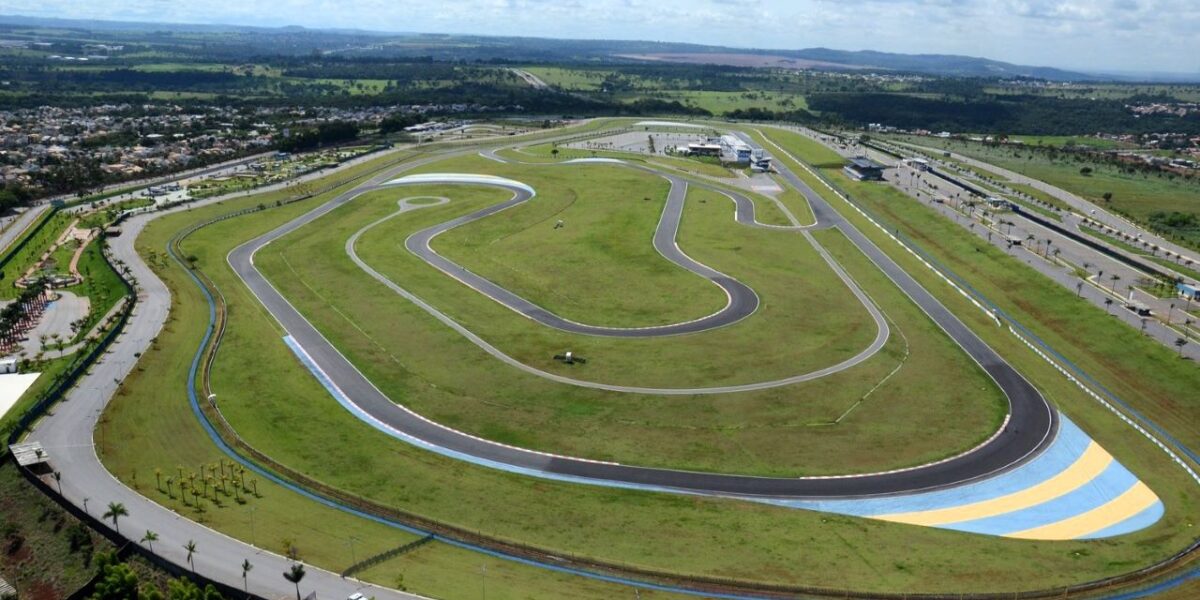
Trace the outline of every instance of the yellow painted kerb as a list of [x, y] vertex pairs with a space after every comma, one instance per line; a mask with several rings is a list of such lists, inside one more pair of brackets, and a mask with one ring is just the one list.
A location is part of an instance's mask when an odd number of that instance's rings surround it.
[[1024, 490], [989, 500], [949, 508], [876, 516], [882, 520], [928, 526], [940, 526], [995, 516], [1035, 506], [1061, 496], [1081, 487], [1103, 472], [1113, 462], [1113, 457], [1093, 440], [1087, 449], [1074, 463], [1053, 477]]
[[1139, 481], [1128, 490], [1107, 503], [1082, 514], [1054, 523], [1010, 534], [1006, 537], [1023, 539], [1054, 540], [1065, 540], [1076, 539], [1112, 526], [1138, 514], [1158, 501], [1157, 497], [1143, 482]]

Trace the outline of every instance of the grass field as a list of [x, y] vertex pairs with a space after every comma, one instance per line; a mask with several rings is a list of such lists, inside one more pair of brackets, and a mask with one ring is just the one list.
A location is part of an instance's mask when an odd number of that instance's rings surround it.
[[[888, 456], [852, 449], [854, 437], [869, 435], [884, 447], [888, 432], [864, 433], [878, 425], [869, 419], [797, 438], [795, 429], [831, 423], [890, 372], [904, 353], [905, 340], [895, 335], [885, 352], [857, 368], [802, 385], [729, 397], [668, 398], [616, 396], [551, 384], [498, 365], [490, 358], [401, 299], [374, 300], [372, 291], [355, 296], [373, 299], [343, 303], [336, 290], [381, 288], [330, 258], [357, 227], [343, 224], [339, 209], [318, 227], [308, 228], [271, 245], [255, 259], [277, 285], [358, 361], [385, 391], [432, 418], [499, 441], [605, 459], [656, 463], [691, 468], [761, 472], [835, 472], [917, 462], [969, 445], [995, 426], [994, 413], [983, 407], [998, 406], [998, 393], [923, 317], [905, 316], [902, 327], [913, 324], [914, 356], [952, 367], [956, 376], [932, 386], [921, 385], [924, 402], [895, 404], [922, 416], [916, 421], [944, 421], [955, 440], [940, 446], [909, 445]], [[726, 371], [764, 378], [777, 359], [783, 362], [782, 374], [814, 360], [800, 351], [811, 343], [826, 365], [832, 361], [815, 325], [794, 319], [842, 320], [861, 308], [853, 298], [837, 294], [829, 305], [816, 290], [835, 292], [841, 286], [798, 234], [738, 227], [732, 223], [727, 199], [700, 195], [688, 204], [679, 245], [694, 258], [742, 278], [762, 295], [764, 307], [744, 323], [701, 335], [651, 340], [609, 340], [559, 334], [530, 323], [436, 272], [397, 246], [407, 232], [469, 210], [446, 205], [411, 214], [417, 226], [398, 218], [367, 233], [359, 243], [360, 256], [488, 339], [542, 367], [578, 377], [592, 376], [594, 366], [615, 371], [615, 382], [629, 381], [632, 374], [655, 368], [708, 385], [715, 375]], [[835, 330], [854, 353], [863, 348], [875, 331], [863, 314]], [[544, 212], [557, 215], [551, 192], [539, 200], [501, 214], [518, 222], [545, 222]], [[544, 348], [572, 348], [590, 360], [585, 369], [567, 367], [526, 349], [540, 339]], [[366, 200], [354, 224], [366, 223], [393, 210], [394, 203]], [[900, 397], [913, 381], [906, 374], [876, 392]], [[405, 190], [404, 194], [444, 195], [444, 189]], [[463, 231], [462, 236], [488, 246], [490, 237]], [[960, 389], [982, 390], [964, 403]], [[712, 355], [713, 348], [730, 348], [728, 354]], [[818, 461], [811, 458], [824, 454], [838, 457]], [[681, 418], [690, 405], [696, 414]], [[774, 347], [770, 356], [756, 349]]]
[[[29, 230], [24, 233], [20, 239], [29, 239], [23, 247], [8, 255], [8, 259], [0, 269], [0, 299], [12, 299], [17, 297], [19, 291], [12, 283], [21, 277], [41, 256], [73, 220], [73, 216], [60, 212], [56, 212], [44, 216], [39, 220], [43, 225], [35, 230], [37, 223], [32, 224]], [[20, 241], [16, 240], [10, 248], [15, 248]]]
[[[230, 421], [257, 447], [327, 481], [335, 481], [394, 504], [490, 531], [574, 551], [691, 572], [840, 586], [850, 579], [863, 589], [960, 589], [981, 584], [1009, 588], [1066, 581], [1119, 571], [1129, 555], [1129, 544], [1025, 543], [740, 503], [609, 490], [536, 481], [463, 465], [387, 440], [330, 406], [324, 391], [304, 376], [286, 349], [271, 339], [272, 322], [254, 308], [230, 313], [238, 320], [219, 362], [217, 386]], [[129, 461], [143, 462], [143, 474], [157, 464], [194, 464], [213, 456], [196, 437], [200, 434], [180, 396], [160, 393], [181, 376], [186, 359], [167, 372], [149, 367], [117, 401], [126, 408], [109, 416], [106, 425], [109, 436], [127, 435], [120, 456], [106, 450], [105, 461], [128, 482]], [[288, 511], [282, 535], [290, 535], [309, 559], [327, 566], [345, 564], [344, 552], [327, 563], [308, 548], [328, 547], [333, 554], [349, 531], [335, 513], [313, 504], [289, 507], [278, 505], [284, 495], [264, 489], [264, 498], [256, 500], [258, 519], [269, 513]], [[276, 223], [284, 216], [263, 213], [207, 229], [188, 249], [218, 261], [231, 234], [245, 237], [247, 224], [265, 217]], [[210, 526], [248, 538], [248, 509], [234, 505], [208, 513]], [[155, 354], [168, 360], [188, 318], [171, 324]], [[430, 577], [446, 571], [475, 574], [481, 562], [471, 554], [461, 562], [431, 568]], [[533, 570], [513, 579], [521, 590], [552, 586], [548, 597], [562, 597], [565, 590], [530, 579], [544, 574]], [[197, 214], [156, 224], [146, 238], [164, 242], [171, 229], [202, 215]], [[233, 399], [230, 390], [246, 389], [262, 378], [288, 383], [261, 388], [254, 399]], [[392, 547], [403, 539], [383, 531], [355, 544]], [[402, 569], [408, 589], [421, 592], [422, 568], [415, 564]], [[312, 448], [330, 444], [347, 449], [336, 465]], [[997, 570], [980, 575], [972, 557], [984, 553], [996, 561]], [[803, 568], [796, 563], [796, 539], [826, 550], [804, 555]], [[254, 372], [227, 366], [254, 355], [261, 368]], [[385, 571], [379, 584], [394, 585], [394, 571]], [[399, 480], [377, 477], [386, 471], [406, 474]], [[244, 292], [227, 295], [231, 302], [246, 302]], [[1137, 551], [1136, 556], [1151, 557], [1153, 549]], [[252, 230], [265, 230], [269, 224], [259, 223]], [[195, 340], [200, 328], [190, 326]], [[387, 447], [388, 453], [366, 450]], [[295, 375], [276, 380], [282, 372]], [[650, 534], [629, 536], [631, 530]]]
[[719, 288], [662, 258], [651, 244], [671, 185], [663, 178], [620, 167], [586, 167], [586, 177], [572, 172], [575, 168], [537, 169], [539, 177], [534, 189], [542, 190], [530, 204], [550, 204], [553, 210], [511, 209], [487, 219], [456, 228], [434, 239], [432, 248], [457, 263], [572, 321], [619, 327], [641, 327], [670, 324], [704, 317], [725, 307], [726, 298]]
[[[203, 333], [207, 311], [200, 293], [184, 272], [164, 257], [165, 244], [178, 227], [283, 196], [274, 194], [241, 199], [164, 218], [139, 238], [139, 247], [154, 258], [150, 262], [172, 289], [173, 312], [157, 342], [147, 353], [104, 415], [98, 434], [102, 459], [115, 475], [159, 503], [208, 526], [279, 553], [287, 546], [295, 547], [304, 561], [337, 571], [351, 565], [350, 542], [360, 559], [417, 539], [412, 534], [324, 507], [261, 478], [255, 482], [261, 498], [250, 498], [245, 505], [227, 501], [219, 508], [204, 500], [202, 512], [156, 487], [154, 469], [170, 474], [180, 467], [192, 472], [223, 457], [207, 437], [187, 406], [184, 383], [190, 358]], [[411, 591], [442, 594], [451, 582], [442, 581], [447, 573], [464, 573], [490, 561], [474, 554], [435, 551], [421, 561], [420, 568], [405, 568]], [[555, 593], [529, 592], [541, 588], [556, 589], [563, 577], [540, 569], [507, 562], [494, 568], [498, 576], [489, 583], [489, 594], [499, 598], [558, 598]], [[256, 341], [284, 351], [275, 355], [283, 361], [264, 360], [264, 376], [281, 366], [294, 375], [280, 380], [281, 385], [272, 387], [282, 395], [265, 394], [264, 401], [282, 400], [286, 396], [324, 401], [325, 391], [298, 368], [272, 334]], [[330, 196], [325, 196], [277, 209], [238, 223], [260, 232]], [[583, 598], [609, 598], [627, 587], [573, 580], [565, 586]], [[258, 330], [248, 336], [231, 329], [228, 343], [234, 347], [253, 342]], [[265, 316], [252, 310], [235, 318], [253, 320], [258, 326], [273, 329]], [[389, 587], [396, 584], [395, 572], [363, 578]], [[197, 248], [202, 263], [219, 260], [221, 255]]]
[[[1045, 286], [1023, 265], [1013, 260], [997, 260], [1003, 253], [983, 243], [967, 232], [940, 218], [928, 207], [904, 200], [899, 192], [889, 187], [850, 182], [831, 168], [826, 172], [852, 195], [948, 264], [984, 294], [1022, 322], [1135, 406], [1193, 447], [1200, 439], [1200, 432], [1186, 414], [1197, 408], [1194, 402], [1179, 402], [1180, 395], [1199, 375], [1191, 365], [1167, 358], [1170, 351], [1107, 318], [1103, 309], [1078, 301], [1070, 291], [1053, 286]], [[924, 276], [927, 269], [914, 269], [909, 272]]]
[[794, 93], [763, 91], [741, 91], [735, 92], [676, 90], [655, 91], [654, 97], [669, 100], [675, 100], [685, 105], [702, 108], [717, 116], [739, 109], [759, 108], [777, 112], [784, 112], [807, 109], [807, 104], [803, 96]]
[[660, 156], [651, 156], [644, 154], [611, 150], [596, 150], [576, 148], [561, 145], [539, 144], [525, 147], [515, 150], [503, 150], [499, 152], [500, 156], [520, 162], [554, 162], [578, 158], [592, 158], [599, 157], [614, 158], [655, 165], [665, 169], [717, 178], [730, 178], [736, 174], [731, 170], [718, 164], [697, 159], [690, 159]]
[[[761, 194], [739, 187], [733, 178], [739, 176], [735, 170], [722, 165], [713, 158], [685, 158], [662, 156], [648, 156], [640, 153], [583, 149], [541, 144], [521, 148], [517, 150], [503, 150], [498, 153], [502, 157], [520, 162], [556, 162], [578, 158], [608, 157], [621, 159], [637, 164], [644, 164], [661, 170], [674, 172], [689, 178], [702, 177], [705, 183], [742, 194], [754, 201], [756, 209], [756, 219], [761, 223], [776, 225], [791, 225], [791, 222], [775, 203]], [[788, 208], [801, 224], [810, 224], [813, 218], [811, 210], [802, 195], [776, 180], [784, 191], [776, 196], [779, 202]], [[551, 154], [557, 148], [558, 154]]]
[[550, 85], [569, 91], [592, 93], [607, 91], [606, 82], [615, 76], [624, 86], [613, 94], [627, 102], [650, 98], [679, 102], [684, 105], [704, 109], [717, 116], [739, 109], [759, 108], [771, 111], [785, 112], [809, 108], [803, 95], [792, 92], [760, 90], [721, 91], [688, 89], [689, 82], [682, 80], [665, 80], [654, 78], [644, 78], [629, 74], [619, 74], [616, 70], [593, 69], [576, 69], [556, 67], [537, 66], [524, 68]]
[[1009, 142], [1020, 141], [1029, 146], [1042, 146], [1059, 148], [1073, 146], [1102, 150], [1136, 148], [1135, 144], [1108, 139], [1082, 136], [1045, 136], [1009, 135]]
[[[1168, 515], [1156, 526], [1134, 535], [1100, 542], [1021, 542], [733, 502], [572, 486], [511, 476], [454, 462], [391, 441], [338, 410], [278, 341], [274, 325], [231, 279], [222, 262], [226, 247], [287, 218], [283, 208], [232, 220], [205, 230], [187, 244], [226, 292], [231, 305], [231, 335], [218, 361], [216, 384], [229, 420], [259, 449], [322, 480], [395, 505], [507, 537], [531, 540], [554, 548], [678, 571], [870, 590], [949, 591], [1014, 590], [1079, 581], [1126, 571], [1185, 546], [1197, 511], [1191, 488], [1179, 484], [1179, 472], [1159, 451], [1106, 413], [928, 273], [919, 275], [940, 296], [1144, 480], [1168, 502]], [[143, 475], [155, 467], [212, 460], [212, 451], [186, 407], [179, 386], [190, 352], [186, 340], [198, 340], [202, 325], [196, 293], [184, 293], [183, 271], [173, 267], [163, 270], [176, 289], [177, 314], [105, 419], [110, 438], [123, 443], [106, 451], [105, 460], [119, 477], [129, 482], [131, 468], [140, 465]], [[474, 590], [482, 561], [473, 555], [447, 558], [436, 567], [419, 563], [448, 555], [428, 546], [370, 574], [393, 586], [398, 571], [411, 591]], [[1073, 315], [1054, 330], [1068, 333], [1081, 323], [1086, 336], [1100, 336], [1101, 355], [1117, 345], [1136, 355], [1127, 368], [1147, 367], [1139, 357], [1147, 352], [1152, 372], [1167, 378], [1172, 364], [1136, 334], [1125, 338], [1122, 327], [1066, 298], [1020, 286], [1012, 292], [1069, 309]], [[281, 506], [283, 493], [268, 492], [257, 503], [259, 516], [288, 513], [280, 529], [302, 546], [335, 550], [349, 530], [336, 514], [309, 502]], [[542, 570], [512, 576], [508, 594], [518, 597], [611, 597], [632, 591], [612, 586], [595, 593], [541, 577]], [[1009, 272], [1028, 279], [1027, 268], [1006, 257], [974, 254], [969, 240], [936, 226], [930, 232], [955, 252], [965, 243], [964, 261], [991, 260], [1004, 268], [972, 275], [992, 286], [1010, 285]], [[201, 209], [157, 222], [143, 235], [142, 246], [159, 250], [174, 230], [217, 209]], [[231, 506], [208, 513], [211, 526], [247, 538], [246, 507]], [[360, 543], [392, 548], [400, 540], [387, 532], [369, 531]], [[922, 268], [892, 245], [885, 248], [916, 274]], [[335, 462], [315, 448], [343, 447]], [[345, 560], [344, 555], [318, 558], [318, 565]], [[1155, 377], [1146, 387], [1171, 389]], [[833, 252], [842, 253], [835, 240], [823, 239]], [[238, 398], [237, 390], [252, 390], [257, 394]], [[1095, 373], [1107, 382], [1116, 378], [1103, 371]], [[988, 559], [988, 569], [979, 570], [980, 556]], [[1071, 351], [1087, 356], [1089, 345]]]

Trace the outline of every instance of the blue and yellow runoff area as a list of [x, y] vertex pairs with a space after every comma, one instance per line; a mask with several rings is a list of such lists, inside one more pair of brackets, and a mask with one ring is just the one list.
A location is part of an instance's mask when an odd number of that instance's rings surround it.
[[771, 503], [785, 506], [1005, 537], [1035, 540], [1070, 540], [1103, 538], [1133, 532], [1155, 523], [1164, 513], [1163, 503], [1149, 488], [1065, 416], [1060, 415], [1060, 427], [1054, 443], [1037, 457], [1020, 467], [980, 481], [947, 489], [921, 493], [852, 500], [776, 501]]
[[[1033, 540], [1064, 540], [1104, 538], [1137, 531], [1156, 523], [1165, 510], [1157, 495], [1061, 412], [1060, 423], [1054, 442], [1032, 460], [1016, 468], [963, 485], [940, 490], [857, 499], [809, 500], [758, 500], [777, 505], [990, 535]], [[669, 492], [674, 490], [657, 486], [586, 479], [520, 467], [487, 460], [438, 447], [398, 431], [377, 420], [349, 400], [290, 334], [283, 339], [305, 366], [340, 404], [365, 423], [391, 436], [432, 451], [480, 465], [536, 477], [596, 485]]]

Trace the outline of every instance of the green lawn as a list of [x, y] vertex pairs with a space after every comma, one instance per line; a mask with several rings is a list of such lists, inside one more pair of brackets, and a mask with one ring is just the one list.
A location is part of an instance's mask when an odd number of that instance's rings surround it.
[[[655, 250], [652, 243], [670, 187], [666, 179], [620, 166], [598, 166], [528, 169], [537, 178], [524, 180], [540, 192], [527, 204], [444, 233], [433, 241], [433, 248], [446, 257], [569, 320], [603, 326], [638, 327], [662, 325], [701, 318], [722, 309], [727, 301], [720, 288], [668, 261]], [[509, 193], [496, 191], [495, 195], [507, 200]]]
[[75, 217], [62, 212], [53, 212], [42, 217], [27, 230], [10, 248], [15, 248], [22, 238], [29, 241], [20, 249], [9, 253], [0, 267], [0, 299], [15, 299], [19, 291], [13, 284], [17, 280], [40, 259], [41, 255], [54, 243]]
[[522, 147], [517, 150], [501, 150], [498, 155], [519, 162], [553, 162], [581, 158], [617, 158], [634, 162], [650, 164], [670, 170], [719, 178], [729, 178], [734, 176], [734, 171], [719, 164], [698, 158], [681, 158], [662, 156], [651, 156], [647, 154], [610, 150], [596, 150], [577, 148], [554, 144], [540, 144]]
[[[339, 409], [278, 341], [276, 326], [235, 282], [223, 263], [227, 248], [286, 219], [297, 206], [234, 219], [200, 232], [186, 244], [225, 292], [230, 304], [231, 333], [218, 359], [215, 383], [225, 414], [244, 437], [261, 450], [317, 478], [392, 505], [504, 537], [528, 540], [564, 553], [578, 553], [653, 568], [764, 581], [882, 591], [1012, 591], [1073, 582], [1122, 573], [1177, 551], [1192, 539], [1188, 527], [1198, 515], [1192, 487], [1180, 483], [1181, 473], [1160, 451], [1096, 405], [877, 232], [868, 234], [919, 278], [1165, 499], [1168, 514], [1149, 530], [1103, 542], [1021, 542], [736, 502], [576, 486], [507, 475], [453, 461], [387, 439]], [[143, 484], [152, 468], [214, 460], [214, 452], [187, 409], [180, 383], [203, 326], [203, 307], [177, 267], [162, 270], [172, 283], [177, 308], [162, 335], [106, 416], [107, 440], [104, 461], [126, 482], [139, 467]], [[1117, 391], [1146, 389], [1142, 397], [1127, 397], [1146, 410], [1155, 397], [1174, 400], [1175, 419], [1159, 419], [1174, 431], [1197, 422], [1177, 384], [1183, 364], [1169, 360], [1161, 349], [1052, 286], [1034, 286], [1030, 269], [1000, 253], [976, 252], [969, 236], [913, 209], [922, 220], [914, 226], [929, 226], [938, 252], [993, 266], [971, 274], [991, 294], [1054, 307], [1047, 330], [1093, 342], [1068, 349], [1075, 359], [1106, 357], [1116, 348], [1130, 361], [1113, 372], [1087, 367], [1110, 384], [1129, 378]], [[357, 535], [360, 547], [394, 548], [404, 537], [378, 528], [366, 530], [316, 503], [289, 501], [285, 492], [268, 489], [255, 501], [258, 522], [274, 518], [273, 535], [289, 535], [316, 564], [335, 567], [345, 562], [345, 535]], [[426, 547], [368, 574], [383, 585], [394, 585], [398, 570], [412, 592], [469, 594], [484, 561], [473, 555], [459, 557]], [[496, 597], [611, 597], [633, 593], [615, 586], [596, 591], [534, 571], [498, 577]], [[158, 252], [173, 232], [199, 218], [259, 201], [253, 197], [224, 208], [201, 209], [155, 222], [142, 237], [141, 247]], [[211, 526], [235, 536], [249, 537], [247, 507], [230, 505], [204, 514]], [[822, 233], [822, 241], [853, 269], [853, 252]], [[988, 569], [979, 570], [980, 556], [988, 557]], [[340, 448], [334, 459], [320, 448]], [[1184, 376], [1183, 390], [1196, 385]]]
[[1062, 148], [1068, 146], [1086, 147], [1092, 149], [1102, 150], [1136, 148], [1135, 144], [1122, 142], [1114, 140], [1083, 136], [1046, 136], [1010, 135], [1008, 140], [1012, 143], [1019, 141], [1029, 146], [1042, 146]]
[[[306, 314], [328, 315], [320, 322], [337, 343], [355, 354], [385, 390], [430, 417], [506, 442], [618, 460], [650, 461], [693, 468], [838, 472], [847, 469], [868, 469], [917, 460], [908, 453], [945, 453], [946, 447], [907, 446], [897, 455], [870, 455], [840, 447], [855, 438], [846, 428], [796, 438], [794, 428], [833, 420], [895, 367], [904, 342], [896, 337], [884, 355], [850, 371], [798, 386], [730, 397], [664, 398], [603, 394], [551, 384], [504, 367], [402, 300], [385, 298], [376, 306], [338, 301], [335, 289], [374, 289], [375, 285], [336, 263], [329, 269], [322, 261], [352, 228], [335, 221], [274, 243], [255, 260]], [[492, 341], [507, 339], [501, 324], [515, 331], [503, 346], [521, 351], [535, 339], [552, 339], [543, 346], [575, 348], [589, 360], [586, 369], [610, 367], [602, 362], [629, 358], [614, 368], [617, 383], [628, 379], [632, 368], [686, 371], [700, 384], [738, 362], [759, 375], [777, 358], [759, 351], [773, 337], [780, 340], [773, 353], [784, 357], [779, 373], [795, 373], [805, 356], [794, 352], [814, 343], [822, 365], [831, 361], [818, 324], [795, 319], [810, 317], [832, 322], [833, 311], [860, 315], [829, 333], [842, 337], [837, 354], [846, 356], [865, 347], [875, 330], [854, 298], [836, 293], [827, 304], [815, 290], [841, 288], [797, 234], [737, 227], [730, 219], [728, 202], [714, 194], [689, 202], [679, 244], [695, 258], [743, 278], [762, 295], [764, 306], [753, 318], [765, 327], [738, 325], [706, 334], [654, 340], [607, 340], [558, 334], [529, 323], [439, 274], [396, 246], [410, 228], [372, 230], [360, 242], [360, 256], [380, 268], [386, 261], [374, 259], [372, 243], [409, 266], [392, 276], [426, 299], [433, 300]], [[927, 390], [929, 404], [903, 405], [932, 419], [962, 420], [962, 441], [947, 446], [963, 447], [994, 425], [990, 418], [970, 424], [976, 407], [996, 400], [986, 393], [956, 407], [933, 403], [958, 397], [950, 383]], [[964, 383], [975, 377], [947, 341], [918, 347], [915, 353], [943, 365], [960, 364]], [[589, 376], [593, 372], [562, 365], [534, 354], [529, 360], [572, 376]], [[424, 222], [435, 223], [459, 213], [446, 206], [427, 209]], [[826, 453], [838, 457], [817, 466], [811, 457]], [[925, 324], [921, 339], [941, 337]], [[656, 450], [649, 458], [641, 446], [654, 442]], [[783, 456], [769, 458], [780, 447], [794, 448]], [[714, 357], [712, 347], [736, 349]], [[614, 434], [595, 438], [602, 425]], [[803, 408], [788, 401], [795, 397], [804, 398]], [[389, 357], [380, 367], [372, 355]], [[426, 385], [400, 385], [415, 378]], [[687, 407], [704, 408], [686, 417]], [[495, 425], [509, 420], [510, 429]]]
[[717, 116], [739, 109], [759, 108], [771, 111], [784, 112], [807, 109], [807, 103], [802, 95], [784, 92], [760, 91], [740, 91], [734, 92], [677, 90], [670, 89], [655, 92], [653, 98], [678, 101], [683, 104], [704, 109]]
[[[997, 259], [1005, 253], [988, 246], [923, 205], [898, 201], [901, 192], [885, 186], [849, 182], [834, 169], [826, 172], [853, 196], [868, 205], [888, 222], [897, 226], [925, 249], [932, 252], [1008, 312], [1017, 316], [1024, 323], [1123, 397], [1193, 446], [1200, 440], [1194, 423], [1180, 420], [1182, 413], [1196, 408], [1193, 402], [1182, 403], [1178, 400], [1200, 375], [1190, 365], [1168, 358], [1170, 351], [1107, 318], [1103, 309], [1081, 302], [1068, 290], [1044, 284], [1018, 261]], [[925, 276], [927, 269], [915, 269], [913, 274]]]

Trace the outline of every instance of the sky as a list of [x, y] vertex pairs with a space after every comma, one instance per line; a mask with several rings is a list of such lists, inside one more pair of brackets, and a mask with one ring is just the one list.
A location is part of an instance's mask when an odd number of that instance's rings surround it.
[[970, 55], [1023, 64], [1099, 72], [1159, 72], [1200, 73], [1200, 0], [474, 0], [115, 0], [5, 0], [0, 12], [45, 17], [273, 26], [297, 25], [314, 28], [354, 28], [384, 31], [691, 42], [739, 47], [796, 49], [821, 46], [835, 49]]

